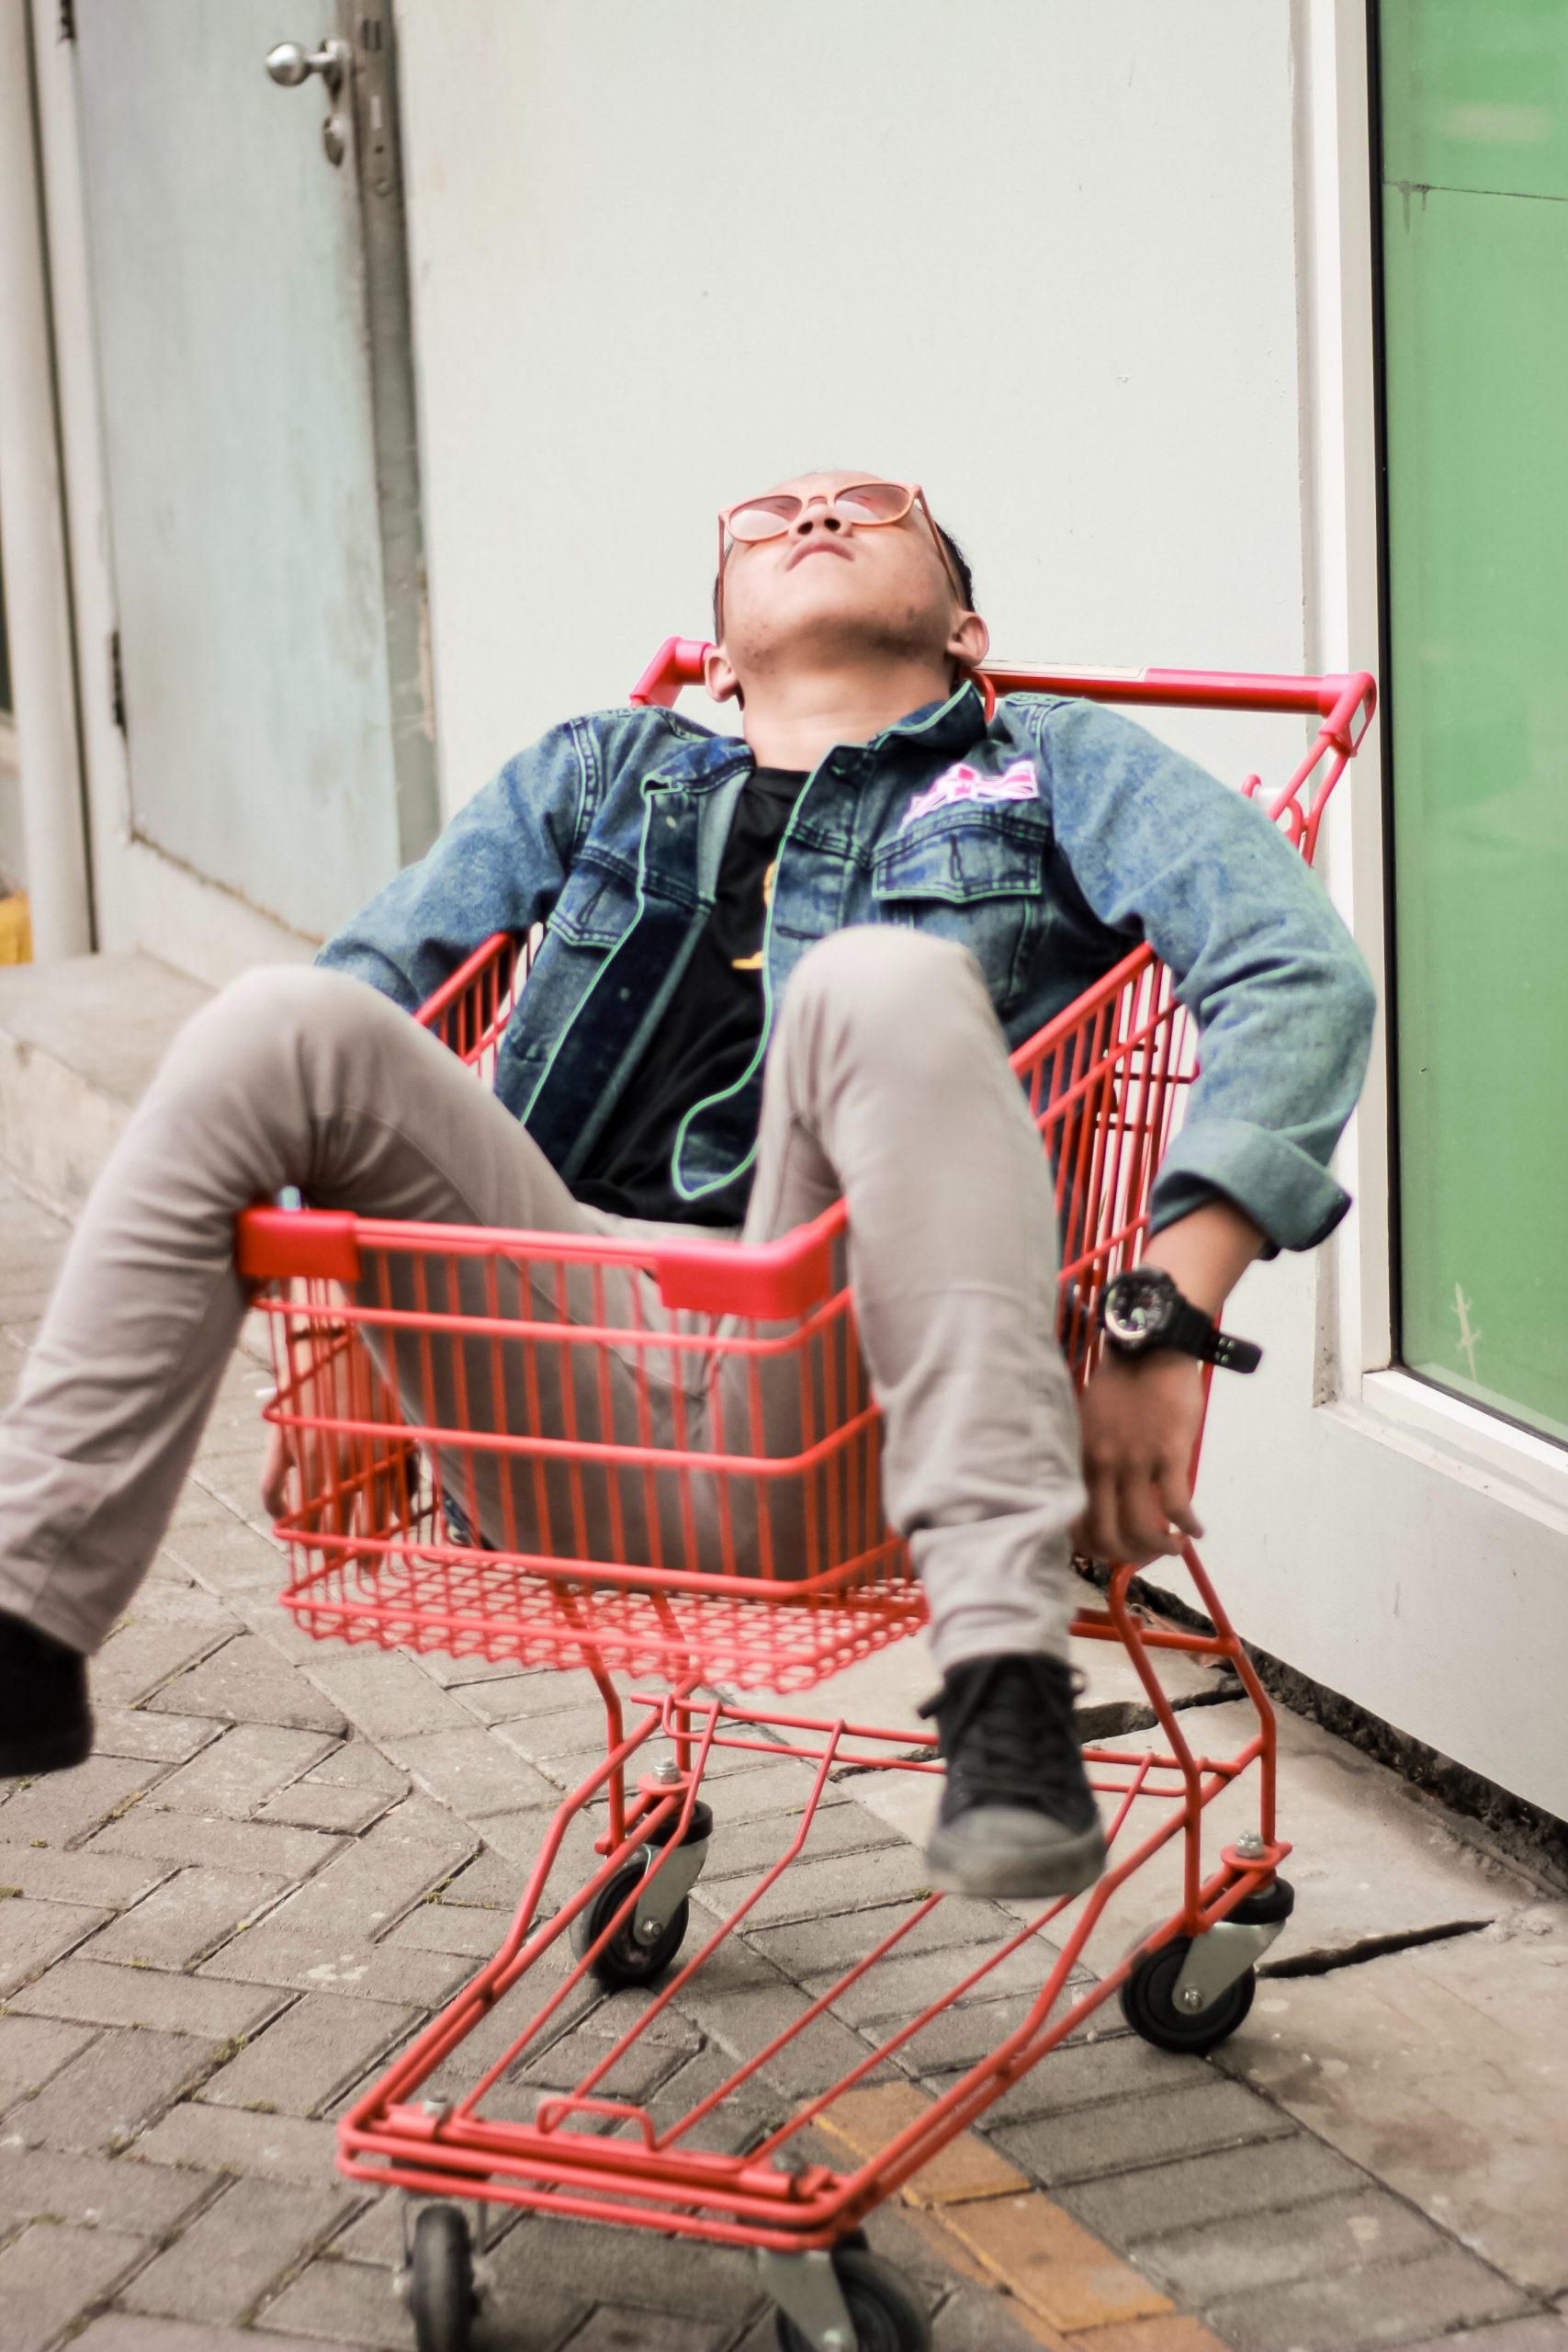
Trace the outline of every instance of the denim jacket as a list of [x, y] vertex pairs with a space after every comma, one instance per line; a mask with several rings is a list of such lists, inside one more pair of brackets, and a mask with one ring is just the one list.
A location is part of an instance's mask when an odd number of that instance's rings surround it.
[[[1144, 939], [1168, 965], [1201, 1035], [1201, 1073], [1153, 1191], [1156, 1230], [1219, 1193], [1244, 1208], [1276, 1248], [1309, 1249], [1333, 1229], [1349, 1203], [1327, 1166], [1364, 1078], [1375, 1004], [1367, 967], [1319, 883], [1258, 808], [1124, 718], [1093, 703], [1032, 693], [1002, 698], [989, 725], [969, 684], [870, 740], [831, 750], [811, 773], [783, 838], [764, 941], [764, 1047], [793, 967], [813, 942], [847, 924], [905, 923], [967, 946], [978, 962], [1010, 1045], [1016, 1047]], [[662, 709], [623, 708], [571, 719], [519, 754], [455, 818], [425, 857], [399, 875], [321, 952], [320, 960], [414, 1008], [491, 933], [547, 927], [501, 1046], [494, 1087], [569, 1183], [617, 1102], [680, 978], [714, 901], [721, 851], [752, 757], [746, 744]], [[676, 1182], [707, 1222], [740, 1222], [750, 1187], [761, 1100], [762, 1054], [739, 1087], [700, 1103], [682, 1126]]]

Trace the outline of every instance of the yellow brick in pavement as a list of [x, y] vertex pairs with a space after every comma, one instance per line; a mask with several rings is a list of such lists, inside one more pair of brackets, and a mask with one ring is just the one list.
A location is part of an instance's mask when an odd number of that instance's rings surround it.
[[943, 2209], [943, 2223], [1019, 2298], [1054, 2325], [1068, 2332], [1100, 2329], [1113, 2322], [1171, 2312], [1170, 2301], [1036, 2189], [1026, 2193]]
[[1018, 2327], [1045, 2348], [1045, 2352], [1076, 2352], [1076, 2345], [1026, 2303], [1009, 2292], [1008, 2282], [973, 2255], [949, 2226], [940, 2209], [910, 2209], [906, 2216], [910, 2226], [949, 2270], [994, 2295], [999, 2291], [1007, 2295], [1009, 2312]]
[[[1008, 2291], [1042, 2343], [1056, 2352], [1224, 2352], [1207, 2329], [1176, 2312], [1169, 2299], [1041, 2191], [976, 2132], [962, 2132], [904, 2185], [901, 2198], [921, 2236], [961, 2275]], [[894, 2084], [847, 2093], [817, 2119], [818, 2128], [862, 2158], [874, 2157], [929, 2109], [931, 2100], [913, 2084]]]
[[[1026, 2190], [1030, 2185], [1026, 2177], [974, 2132], [963, 2132], [941, 2151], [907, 2183], [902, 2195], [909, 2204], [939, 2206]], [[887, 2085], [845, 2094], [820, 2119], [822, 2128], [863, 2157], [874, 2156], [930, 2109], [931, 2102], [913, 2083]]]
[[1069, 2340], [1070, 2352], [1227, 2352], [1227, 2346], [1197, 2319], [1174, 2312], [1112, 2325], [1073, 2335]]

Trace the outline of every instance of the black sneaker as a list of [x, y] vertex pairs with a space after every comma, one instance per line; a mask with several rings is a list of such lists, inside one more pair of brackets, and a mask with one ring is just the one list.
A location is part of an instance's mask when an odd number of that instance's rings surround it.
[[1066, 1665], [1043, 1655], [1002, 1653], [965, 1661], [947, 1673], [942, 1691], [919, 1710], [936, 1720], [940, 1747], [947, 1767], [943, 1797], [925, 1853], [934, 1884], [944, 1891], [979, 1896], [1051, 1896], [1076, 1894], [1094, 1883], [1105, 1867], [1105, 1847], [1099, 1812], [1086, 1776], [1073, 1723], [1073, 1679]]
[[93, 1721], [87, 1696], [86, 1661], [81, 1654], [14, 1616], [0, 1611], [0, 1778], [39, 1774], [68, 1769], [85, 1761], [92, 1748]]

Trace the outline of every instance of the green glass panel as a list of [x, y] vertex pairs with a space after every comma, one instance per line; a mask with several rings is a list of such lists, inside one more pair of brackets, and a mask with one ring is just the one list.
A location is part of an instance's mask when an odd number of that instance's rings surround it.
[[1402, 1349], [1410, 1368], [1558, 1438], [1568, 1438], [1568, 1252], [1562, 1234], [1568, 1143], [1568, 203], [1388, 187], [1383, 196], [1399, 1132], [1402, 1167]]
[[1568, 0], [1383, 0], [1380, 12], [1384, 179], [1392, 185], [1568, 197]]

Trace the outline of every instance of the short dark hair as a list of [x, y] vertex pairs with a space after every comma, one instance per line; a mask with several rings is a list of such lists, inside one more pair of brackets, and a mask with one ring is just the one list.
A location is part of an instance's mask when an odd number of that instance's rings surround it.
[[952, 565], [961, 589], [964, 605], [967, 610], [976, 610], [974, 582], [971, 568], [959, 544], [944, 527], [939, 524], [935, 526], [942, 547]]
[[[971, 568], [959, 544], [942, 526], [936, 524], [937, 533], [959, 585], [965, 610], [976, 610], [974, 582]], [[713, 623], [716, 638], [720, 627], [721, 571], [716, 573], [713, 593]]]

